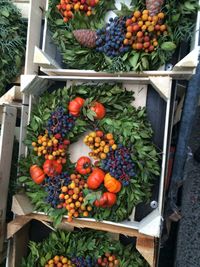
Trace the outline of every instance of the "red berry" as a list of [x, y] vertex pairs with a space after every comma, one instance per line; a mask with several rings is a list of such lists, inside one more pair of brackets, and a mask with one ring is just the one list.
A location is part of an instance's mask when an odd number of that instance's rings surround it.
[[53, 136], [57, 139], [60, 139], [61, 138], [61, 134], [58, 133]]

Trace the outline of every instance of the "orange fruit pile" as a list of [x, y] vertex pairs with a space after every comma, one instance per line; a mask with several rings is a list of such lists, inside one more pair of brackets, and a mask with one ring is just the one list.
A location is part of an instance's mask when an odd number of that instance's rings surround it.
[[60, 0], [60, 4], [59, 4], [56, 6], [58, 10], [59, 10], [63, 17], [64, 22], [68, 22], [71, 18], [73, 18], [75, 12], [79, 11], [86, 14], [86, 16], [90, 16], [93, 14], [93, 10], [95, 6], [99, 3], [99, 0], [79, 0], [81, 1], [75, 0]]
[[75, 267], [74, 263], [73, 265], [71, 261], [71, 259], [70, 261], [67, 257], [61, 256], [56, 255], [55, 257], [47, 261], [49, 262], [44, 266], [47, 267], [56, 267], [54, 266], [59, 267]]
[[57, 160], [59, 164], [60, 163], [65, 164], [66, 162], [66, 153], [67, 147], [70, 143], [68, 139], [62, 140], [60, 133], [50, 137], [49, 138], [48, 133], [47, 129], [44, 135], [39, 135], [37, 139], [37, 142], [32, 142], [33, 149], [37, 154], [37, 156], [44, 156], [46, 160], [47, 159], [52, 160]]
[[106, 158], [106, 154], [109, 153], [110, 149], [110, 146], [114, 151], [117, 147], [117, 144], [116, 146], [115, 141], [112, 133], [109, 133], [105, 134], [101, 131], [95, 131], [97, 132], [92, 132], [84, 138], [84, 143], [93, 151], [89, 153], [89, 156], [94, 158], [95, 160], [100, 159], [104, 159]]
[[149, 10], [143, 10], [142, 12], [138, 10], [134, 12], [132, 18], [127, 19], [126, 22], [126, 31], [127, 29], [126, 35], [124, 41], [124, 45], [131, 45], [133, 50], [143, 50], [146, 52], [152, 52], [157, 48], [158, 44], [158, 37], [161, 35], [166, 35], [168, 34], [167, 29], [167, 27], [163, 22], [165, 15], [163, 12], [161, 12], [154, 16], [150, 16], [149, 14]]
[[61, 189], [62, 193], [58, 196], [61, 201], [59, 208], [63, 208], [64, 206], [68, 212], [68, 221], [71, 222], [73, 217], [77, 218], [78, 216], [79, 218], [79, 214], [84, 217], [88, 217], [89, 213], [92, 209], [93, 208], [89, 205], [84, 205], [83, 188], [87, 188], [87, 184], [85, 180], [83, 179], [82, 178], [80, 174], [72, 174], [70, 175], [71, 183], [67, 186], [63, 186]]

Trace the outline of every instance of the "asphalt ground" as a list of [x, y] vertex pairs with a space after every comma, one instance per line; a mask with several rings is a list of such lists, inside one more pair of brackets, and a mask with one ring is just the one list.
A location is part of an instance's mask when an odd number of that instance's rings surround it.
[[[196, 151], [200, 146], [200, 107], [198, 109], [195, 122], [193, 126], [189, 144], [189, 152], [188, 159], [185, 166], [184, 175], [184, 181], [182, 194], [181, 209], [182, 218], [179, 223], [177, 238], [176, 249], [176, 254], [175, 258], [174, 267], [200, 267], [200, 162], [196, 161], [194, 156]], [[200, 158], [200, 151], [195, 156]]]

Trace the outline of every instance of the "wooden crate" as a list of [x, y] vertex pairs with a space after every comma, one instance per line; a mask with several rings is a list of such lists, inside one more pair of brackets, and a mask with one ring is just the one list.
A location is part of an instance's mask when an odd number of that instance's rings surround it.
[[[44, 225], [40, 232], [51, 231], [55, 229], [51, 227], [51, 223], [48, 217], [43, 215], [37, 215], [32, 214], [27, 216], [17, 216], [17, 218], [8, 224], [7, 237], [9, 241], [9, 250], [6, 267], [20, 267], [21, 258], [27, 256], [29, 238], [30, 226], [32, 221], [36, 220], [37, 225], [37, 229], [42, 226], [37, 224], [40, 222]], [[156, 262], [157, 254], [156, 256], [157, 241], [155, 238], [140, 234], [136, 235], [136, 248], [148, 263], [150, 267], [156, 267]], [[75, 227], [83, 227], [79, 223], [75, 221], [72, 225], [66, 224], [64, 219], [59, 228], [66, 231], [73, 231]], [[115, 233], [111, 233], [111, 237], [118, 240], [120, 234], [131, 237], [133, 236], [130, 231], [130, 235], [125, 231], [116, 231]], [[102, 228], [101, 231], [110, 232], [109, 230]], [[86, 225], [85, 228], [91, 228], [90, 225]], [[44, 229], [48, 227], [50, 229]]]
[[[121, 231], [120, 229], [126, 229], [127, 232], [131, 232], [135, 235], [139, 233], [155, 237], [159, 237], [162, 223], [163, 198], [164, 192], [164, 183], [166, 172], [166, 164], [168, 157], [168, 144], [169, 124], [170, 120], [169, 116], [170, 112], [170, 100], [172, 80], [170, 77], [147, 77], [149, 78], [121, 77], [116, 78], [106, 77], [103, 78], [99, 77], [79, 77], [76, 82], [88, 81], [99, 82], [122, 82], [126, 88], [135, 91], [135, 106], [147, 106], [147, 113], [148, 111], [148, 107], [147, 103], [150, 96], [151, 91], [155, 94], [154, 98], [158, 100], [157, 105], [152, 105], [151, 108], [150, 117], [155, 117], [155, 112], [158, 112], [154, 109], [159, 105], [163, 107], [163, 115], [160, 116], [161, 121], [154, 123], [158, 125], [157, 134], [155, 133], [159, 140], [158, 146], [161, 146], [162, 156], [162, 169], [160, 177], [158, 197], [157, 198], [158, 206], [149, 213], [140, 221], [136, 221], [133, 213], [130, 221], [125, 221], [120, 223], [116, 223], [108, 221], [97, 222], [93, 219], [81, 219], [75, 220], [83, 227], [89, 227], [97, 229], [102, 229], [102, 227], [111, 232], [117, 231]], [[23, 142], [26, 135], [26, 127], [29, 121], [32, 103], [34, 99], [38, 97], [54, 83], [60, 81], [64, 81], [69, 86], [73, 80], [74, 83], [74, 77], [57, 77], [45, 76], [23, 75], [21, 84], [22, 86], [23, 99], [22, 114], [20, 134], [20, 155], [26, 155], [26, 148]], [[25, 196], [16, 195], [13, 200], [13, 212], [18, 215], [24, 215], [34, 212], [33, 208]], [[152, 85], [153, 89], [148, 88], [148, 84]], [[160, 129], [163, 122], [163, 133]], [[153, 126], [154, 132], [157, 130]]]
[[[25, 70], [25, 74], [33, 74], [38, 73], [38, 65], [41, 71], [51, 76], [85, 76], [83, 77], [92, 76], [101, 76], [124, 77], [124, 76], [137, 77], [138, 73], [134, 72], [124, 73], [111, 74], [103, 72], [97, 72], [90, 70], [81, 70], [65, 69], [61, 69], [61, 57], [58, 49], [53, 42], [50, 35], [46, 18], [45, 19], [44, 29], [42, 34], [41, 20], [44, 19], [45, 13], [45, 8], [48, 9], [48, 0], [30, 0], [30, 12], [28, 29], [27, 52], [26, 65]], [[182, 79], [186, 80], [191, 78], [191, 76], [195, 73], [195, 69], [198, 63], [199, 47], [198, 39], [199, 39], [200, 16], [200, 12], [198, 12], [196, 27], [193, 37], [191, 48], [191, 52], [174, 66], [172, 70], [164, 70], [164, 67], [159, 69], [158, 71], [145, 71], [140, 73], [140, 76], [147, 77], [151, 75], [154, 76], [169, 76], [176, 79]], [[38, 45], [42, 42], [42, 46]]]
[[17, 111], [16, 107], [12, 107], [8, 105], [2, 105], [4, 106], [0, 106], [0, 123], [1, 127], [0, 136], [0, 199], [1, 197], [0, 206], [0, 261], [3, 260], [4, 256], [4, 243], [6, 235], [6, 217], [7, 199], [8, 189], [10, 177], [12, 155], [14, 136], [16, 120]]

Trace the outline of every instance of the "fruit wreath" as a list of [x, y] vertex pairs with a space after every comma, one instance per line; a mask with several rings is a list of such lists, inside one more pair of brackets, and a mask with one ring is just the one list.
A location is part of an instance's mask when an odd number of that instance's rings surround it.
[[[30, 123], [27, 127], [27, 138], [25, 142], [28, 147], [28, 153], [26, 158], [21, 160], [19, 171], [20, 175], [19, 180], [23, 185], [36, 210], [44, 211], [56, 220], [60, 221], [63, 215], [68, 215], [68, 221], [71, 222], [73, 218], [82, 217], [90, 217], [100, 220], [104, 219], [118, 222], [128, 218], [132, 212], [134, 206], [143, 201], [147, 201], [151, 194], [151, 184], [154, 178], [160, 174], [160, 168], [158, 162], [158, 154], [151, 140], [152, 136], [152, 129], [146, 118], [145, 108], [136, 109], [132, 104], [134, 97], [132, 91], [128, 91], [119, 84], [81, 84], [44, 93], [39, 99], [37, 105], [33, 106]], [[76, 162], [72, 162], [69, 151], [71, 146], [75, 141], [79, 140], [76, 150], [84, 150], [83, 146], [88, 148], [89, 153], [78, 158]]]
[[[132, 71], [155, 70], [169, 61], [181, 41], [188, 41], [192, 35], [196, 19], [198, 7], [198, 0], [185, 0], [181, 1], [167, 0], [132, 0], [129, 7], [122, 3], [121, 10], [117, 10], [115, 0], [50, 0], [47, 14], [48, 24], [53, 39], [55, 43], [59, 48], [66, 68], [85, 69], [114, 72], [125, 71]], [[127, 0], [122, 2], [128, 3]]]
[[126, 246], [120, 243], [120, 241], [112, 240], [109, 235], [104, 232], [89, 230], [82, 231], [67, 232], [59, 231], [51, 233], [47, 239], [40, 243], [36, 243], [32, 241], [29, 244], [30, 252], [27, 258], [22, 261], [21, 267], [52, 267], [57, 266], [62, 267], [98, 267], [102, 266], [109, 267], [125, 267], [129, 266], [142, 267], [148, 266], [135, 249], [132, 244]]

